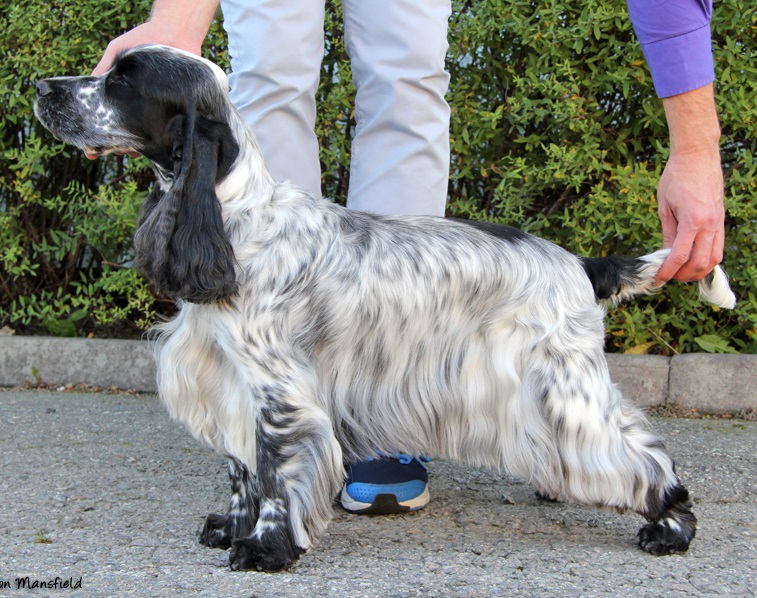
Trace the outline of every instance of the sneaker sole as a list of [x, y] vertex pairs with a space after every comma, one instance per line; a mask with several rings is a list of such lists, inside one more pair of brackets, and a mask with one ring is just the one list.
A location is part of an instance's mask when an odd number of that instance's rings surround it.
[[427, 488], [418, 497], [399, 503], [394, 494], [377, 494], [372, 503], [367, 503], [356, 501], [350, 496], [345, 488], [343, 488], [340, 499], [343, 508], [349, 512], [357, 514], [396, 514], [419, 510], [428, 504], [431, 499]]

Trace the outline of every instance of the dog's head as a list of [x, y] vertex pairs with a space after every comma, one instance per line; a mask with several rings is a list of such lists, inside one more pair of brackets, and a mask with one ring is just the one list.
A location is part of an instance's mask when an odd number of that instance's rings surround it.
[[216, 184], [229, 174], [239, 153], [239, 148], [228, 122], [231, 109], [226, 76], [218, 66], [191, 54], [162, 46], [141, 46], [120, 54], [110, 70], [101, 76], [59, 77], [38, 81], [35, 113], [44, 126], [58, 138], [79, 148], [91, 157], [111, 153], [139, 153], [151, 160], [161, 182], [147, 198], [135, 237], [136, 264], [158, 291], [171, 297], [201, 303], [217, 301], [236, 293], [233, 252], [224, 228], [220, 205], [215, 192]]

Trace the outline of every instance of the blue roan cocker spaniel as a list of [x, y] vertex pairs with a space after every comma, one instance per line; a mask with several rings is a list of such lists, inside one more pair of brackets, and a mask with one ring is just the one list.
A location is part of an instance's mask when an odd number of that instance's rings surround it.
[[[348, 210], [287, 183], [271, 180], [253, 134], [229, 101], [225, 72], [206, 60], [162, 46], [142, 46], [121, 54], [110, 71], [102, 76], [50, 78], [37, 83], [36, 115], [55, 136], [91, 154], [138, 152], [153, 162], [158, 182], [146, 201], [135, 238], [136, 264], [159, 292], [179, 300], [178, 316], [155, 327], [159, 393], [172, 416], [229, 459], [233, 493], [228, 515], [209, 515], [201, 539], [206, 545], [229, 548], [231, 568], [277, 570], [289, 566], [324, 533], [344, 477], [344, 463], [380, 453], [398, 452], [451, 459], [517, 474], [551, 499], [636, 511], [648, 520], [637, 535], [640, 547], [654, 555], [686, 551], [696, 531], [689, 494], [677, 477], [671, 455], [649, 429], [640, 409], [625, 401], [611, 382], [603, 351], [603, 302], [615, 302], [655, 290], [653, 280], [667, 253], [663, 250], [636, 259], [581, 259], [552, 244], [509, 227], [477, 226], [435, 217], [387, 217]], [[726, 308], [735, 302], [724, 273], [718, 267], [698, 286], [705, 299]]]

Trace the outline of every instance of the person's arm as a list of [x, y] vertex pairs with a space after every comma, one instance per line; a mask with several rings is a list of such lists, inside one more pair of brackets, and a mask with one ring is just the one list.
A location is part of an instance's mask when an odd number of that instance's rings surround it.
[[662, 99], [670, 134], [671, 154], [658, 186], [659, 213], [663, 230], [664, 246], [673, 250], [658, 274], [656, 282], [660, 284], [672, 278], [684, 281], [702, 278], [722, 259], [724, 236], [723, 181], [719, 151], [720, 128], [717, 117], [712, 83], [715, 77], [711, 41], [710, 22], [712, 11], [712, 0], [627, 0], [632, 22], [651, 72], [657, 94]]
[[714, 61], [712, 50], [710, 21], [712, 14], [712, 0], [626, 0], [633, 27], [650, 70], [657, 95], [662, 98], [678, 95], [707, 85], [715, 80]]
[[719, 152], [720, 128], [715, 107], [713, 84], [662, 100], [670, 133], [671, 152], [658, 186], [658, 208], [663, 230], [664, 246], [673, 249], [658, 273], [656, 282], [661, 283], [673, 278], [682, 281], [696, 280], [704, 277], [722, 260], [724, 240], [724, 185]]
[[92, 73], [96, 76], [107, 72], [117, 54], [122, 51], [143, 44], [157, 43], [200, 54], [202, 43], [206, 36], [219, 4], [219, 0], [155, 0], [149, 20], [115, 39], [109, 43], [102, 58]]

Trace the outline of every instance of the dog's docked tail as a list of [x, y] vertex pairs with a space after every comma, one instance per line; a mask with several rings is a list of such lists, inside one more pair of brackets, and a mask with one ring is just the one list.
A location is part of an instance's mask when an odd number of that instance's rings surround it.
[[[616, 305], [641, 294], [651, 294], [660, 289], [654, 285], [655, 277], [670, 251], [668, 248], [648, 255], [636, 258], [607, 257], [603, 258], [582, 258], [584, 269], [593, 287], [598, 300]], [[714, 270], [703, 279], [698, 282], [700, 295], [702, 299], [720, 307], [730, 309], [736, 306], [736, 298], [730, 288], [727, 274], [717, 265]]]

